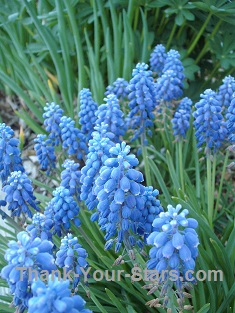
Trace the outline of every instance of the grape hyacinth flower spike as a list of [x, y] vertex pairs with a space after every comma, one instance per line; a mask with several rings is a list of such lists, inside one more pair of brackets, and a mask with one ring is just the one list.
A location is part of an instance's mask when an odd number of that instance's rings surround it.
[[[153, 222], [153, 226], [154, 230], [147, 239], [147, 243], [153, 246], [149, 252], [150, 259], [147, 263], [147, 268], [150, 270], [154, 270], [151, 275], [155, 275], [157, 279], [158, 285], [157, 287], [161, 289], [160, 295], [163, 299], [163, 307], [169, 307], [174, 304], [169, 302], [175, 284], [177, 297], [181, 300], [179, 302], [180, 309], [183, 309], [183, 302], [184, 298], [183, 289], [191, 283], [195, 284], [196, 281], [192, 274], [195, 268], [195, 262], [198, 255], [198, 249], [199, 241], [198, 236], [195, 230], [199, 224], [194, 218], [187, 218], [189, 211], [185, 209], [181, 211], [182, 206], [178, 204], [175, 208], [172, 205], [168, 205], [167, 212], [161, 212], [157, 218]], [[147, 304], [151, 304], [155, 300], [152, 300]], [[150, 277], [153, 281], [154, 276]], [[155, 286], [151, 286], [151, 288], [156, 288]]]
[[14, 131], [10, 128], [12, 127], [7, 126], [3, 123], [1, 124], [0, 125], [0, 177], [3, 184], [3, 186], [6, 182], [11, 172], [15, 171], [19, 171], [24, 172], [22, 161], [20, 154], [19, 145], [19, 140], [16, 138], [14, 138]]
[[81, 126], [81, 132], [85, 135], [87, 143], [91, 138], [91, 135], [94, 130], [94, 128], [96, 120], [95, 112], [97, 111], [98, 107], [97, 103], [94, 102], [91, 91], [87, 88], [83, 88], [80, 92], [79, 97], [80, 95], [80, 105], [79, 118], [80, 116], [79, 122]]
[[86, 259], [88, 255], [86, 251], [78, 242], [78, 241], [77, 237], [73, 237], [73, 235], [69, 233], [68, 234], [68, 235], [64, 237], [61, 241], [61, 245], [58, 252], [56, 254], [56, 259], [55, 263], [61, 268], [66, 268], [68, 273], [71, 269], [72, 273], [76, 273], [76, 276], [74, 276], [73, 283], [73, 289], [76, 288], [80, 280], [80, 276], [82, 275], [82, 271], [81, 268], [85, 269], [88, 265], [88, 263]]
[[226, 76], [223, 80], [223, 84], [219, 87], [219, 90], [217, 96], [218, 101], [220, 102], [222, 107], [228, 108], [231, 102], [234, 97], [235, 89], [235, 78], [229, 75], [230, 76]]
[[48, 277], [48, 281], [47, 285], [42, 281], [40, 279], [32, 283], [32, 292], [33, 296], [29, 301], [29, 306], [28, 313], [69, 313], [93, 313], [90, 310], [85, 308], [86, 301], [80, 296], [76, 295], [72, 296], [69, 287], [69, 280], [64, 281], [51, 275]]
[[156, 45], [150, 57], [150, 69], [154, 72], [156, 72], [158, 76], [160, 76], [162, 75], [162, 71], [164, 67], [165, 62], [167, 57], [166, 49], [165, 48], [162, 44], [157, 44], [159, 45]]
[[58, 234], [56, 235], [61, 236], [64, 230], [69, 230], [71, 226], [71, 220], [78, 227], [82, 224], [77, 216], [80, 209], [77, 203], [74, 199], [72, 195], [70, 194], [70, 190], [62, 186], [61, 186], [56, 188], [56, 189], [53, 193], [53, 197], [46, 208], [44, 213], [46, 217], [47, 224], [50, 225], [50, 229], [52, 229], [53, 234]]
[[223, 117], [221, 113], [222, 108], [221, 105], [217, 99], [217, 94], [210, 89], [206, 89], [204, 93], [200, 95], [201, 100], [195, 104], [196, 111], [193, 114], [195, 120], [194, 123], [195, 130], [195, 134], [197, 141], [197, 146], [200, 147], [203, 145], [206, 147], [206, 154], [209, 155], [216, 152], [224, 143], [226, 139], [227, 135], [227, 130], [225, 122], [223, 121]]
[[100, 126], [102, 123], [106, 125], [108, 125], [107, 132], [110, 132], [114, 134], [114, 138], [112, 139], [115, 143], [120, 142], [120, 137], [125, 135], [124, 134], [124, 122], [123, 118], [124, 114], [120, 108], [119, 102], [115, 94], [109, 94], [104, 100], [106, 103], [100, 105], [96, 113], [97, 120], [96, 121], [96, 126]]
[[93, 188], [95, 184], [95, 180], [97, 177], [100, 169], [103, 165], [105, 161], [110, 155], [109, 151], [112, 146], [114, 146], [113, 140], [114, 134], [108, 131], [108, 126], [101, 122], [101, 125], [95, 127], [95, 131], [92, 134], [92, 138], [89, 142], [89, 151], [85, 165], [81, 170], [82, 175], [80, 180], [82, 184], [81, 188], [81, 192], [80, 199], [84, 201], [88, 209], [88, 210], [92, 210], [97, 206], [98, 202], [97, 198], [93, 191]]
[[119, 252], [122, 245], [124, 243], [126, 249], [129, 253], [136, 244], [142, 251], [143, 245], [141, 238], [145, 231], [144, 227], [145, 221], [142, 214], [145, 202], [143, 195], [146, 189], [140, 184], [143, 180], [143, 174], [133, 168], [139, 163], [136, 157], [132, 154], [129, 155], [130, 147], [124, 142], [111, 148], [109, 152], [113, 154], [113, 157], [109, 158], [104, 162], [104, 166], [100, 169], [100, 173], [95, 183], [96, 186], [94, 191], [97, 195], [98, 202], [97, 212], [93, 214], [93, 220], [98, 220], [99, 227], [106, 232], [105, 239], [106, 240], [105, 249], [110, 249], [115, 242], [115, 252]]
[[42, 171], [46, 171], [46, 174], [49, 175], [52, 169], [54, 169], [56, 165], [56, 159], [54, 147], [51, 139], [47, 139], [47, 135], [39, 134], [34, 140], [35, 144], [34, 148], [40, 164], [40, 168]]
[[46, 103], [46, 107], [45, 105], [44, 110], [45, 111], [43, 115], [44, 121], [44, 125], [46, 128], [46, 130], [49, 134], [49, 139], [51, 139], [53, 145], [54, 145], [58, 146], [61, 142], [61, 129], [59, 125], [61, 121], [62, 116], [64, 112], [61, 108], [59, 108], [61, 107], [53, 102], [51, 103]]
[[123, 78], [117, 78], [117, 80], [112, 83], [114, 84], [109, 85], [106, 89], [105, 95], [107, 96], [111, 94], [112, 94], [116, 95], [117, 99], [118, 99], [121, 101], [126, 100], [129, 92], [128, 89], [128, 82]]
[[73, 161], [74, 160], [66, 159], [62, 165], [62, 166], [64, 169], [61, 173], [61, 184], [59, 184], [69, 190], [71, 195], [76, 197], [78, 199], [80, 198], [81, 186], [80, 180], [81, 176], [81, 171], [79, 170], [80, 164]]
[[33, 188], [31, 182], [25, 173], [20, 172], [22, 171], [16, 171], [12, 172], [8, 179], [6, 184], [3, 189], [6, 194], [5, 201], [9, 204], [8, 208], [11, 212], [11, 216], [18, 216], [18, 217], [22, 214], [26, 217], [32, 218], [32, 213], [30, 207], [39, 212], [39, 210], [35, 196], [33, 194]]
[[81, 160], [87, 152], [86, 138], [82, 132], [77, 128], [75, 126], [75, 121], [74, 121], [69, 117], [63, 116], [59, 125], [61, 129], [62, 147], [66, 152], [69, 155], [67, 156], [71, 156], [75, 155], [78, 160]]
[[235, 97], [234, 97], [231, 102], [228, 108], [228, 110], [226, 116], [226, 124], [228, 135], [228, 139], [231, 144], [234, 145], [235, 141]]
[[42, 240], [38, 237], [32, 238], [29, 233], [23, 231], [17, 234], [17, 241], [11, 240], [8, 244], [8, 248], [5, 254], [5, 260], [9, 263], [1, 271], [1, 277], [6, 280], [9, 286], [11, 294], [14, 294], [13, 303], [17, 308], [17, 312], [23, 313], [25, 309], [27, 309], [29, 300], [32, 296], [31, 288], [30, 287], [33, 280], [39, 278], [41, 271], [43, 270], [49, 273], [57, 268], [54, 263], [54, 259], [51, 253], [53, 243], [47, 240]]
[[138, 63], [132, 73], [132, 79], [130, 80], [129, 87], [130, 92], [128, 98], [130, 100], [129, 104], [130, 112], [128, 116], [132, 120], [131, 124], [134, 130], [134, 135], [132, 140], [136, 140], [141, 135], [142, 146], [147, 144], [147, 134], [151, 137], [152, 133], [150, 129], [153, 125], [153, 120], [154, 116], [153, 111], [156, 106], [156, 97], [155, 86], [154, 81], [152, 75], [152, 71], [148, 70], [148, 65], [144, 63]]

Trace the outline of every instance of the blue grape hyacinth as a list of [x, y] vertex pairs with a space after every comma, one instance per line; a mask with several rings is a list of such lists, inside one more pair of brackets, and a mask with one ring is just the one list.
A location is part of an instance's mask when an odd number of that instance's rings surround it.
[[155, 72], [160, 76], [161, 76], [164, 66], [167, 57], [166, 48], [161, 44], [157, 44], [159, 45], [156, 45], [153, 51], [150, 56], [150, 69], [154, 72]]
[[183, 96], [183, 85], [182, 81], [173, 70], [166, 70], [162, 75], [162, 76], [157, 79], [156, 86], [156, 91], [158, 103], [162, 100], [168, 102], [175, 100]]
[[62, 165], [62, 166], [64, 169], [61, 173], [61, 184], [59, 184], [69, 190], [71, 195], [75, 195], [77, 199], [79, 199], [81, 190], [81, 185], [80, 181], [81, 175], [81, 171], [79, 170], [80, 164], [75, 162], [75, 161], [68, 159], [67, 160], [66, 159]]
[[107, 131], [113, 133], [114, 135], [113, 141], [116, 143], [116, 142], [120, 142], [120, 137], [124, 135], [124, 122], [123, 117], [124, 115], [120, 108], [119, 102], [115, 94], [109, 94], [104, 100], [106, 103], [100, 105], [96, 113], [97, 118], [96, 122], [96, 126], [100, 126], [102, 123], [106, 125], [108, 125]]
[[147, 186], [149, 187], [144, 187], [145, 191], [143, 195], [144, 203], [144, 208], [142, 212], [143, 223], [145, 231], [145, 236], [151, 233], [153, 229], [152, 224], [154, 220], [163, 210], [163, 209], [160, 202], [161, 201], [156, 198], [159, 194], [159, 191], [151, 186]]
[[177, 108], [179, 110], [184, 110], [188, 112], [190, 114], [191, 114], [192, 104], [192, 100], [190, 98], [186, 97], [184, 97], [180, 102]]
[[33, 295], [29, 302], [29, 306], [28, 313], [81, 313], [93, 313], [84, 307], [86, 303], [81, 296], [77, 295], [72, 296], [69, 287], [69, 280], [64, 281], [56, 277], [50, 275], [47, 284], [39, 280], [33, 282], [32, 287], [32, 291]]
[[230, 103], [226, 116], [226, 124], [228, 135], [228, 139], [231, 144], [234, 144], [235, 142], [235, 96]]
[[31, 238], [33, 238], [33, 239], [37, 237], [41, 238], [43, 240], [47, 240], [52, 241], [52, 233], [48, 230], [51, 228], [52, 224], [47, 220], [45, 215], [41, 213], [38, 212], [34, 214], [32, 218], [32, 223], [28, 225], [26, 229], [28, 233], [30, 233]]
[[210, 154], [212, 152], [216, 152], [224, 143], [226, 139], [227, 135], [227, 130], [225, 122], [223, 121], [223, 117], [221, 113], [221, 105], [217, 99], [217, 94], [213, 91], [211, 89], [207, 89], [204, 93], [199, 96], [201, 96], [201, 100], [195, 104], [196, 111], [193, 114], [195, 120], [194, 123], [195, 130], [195, 134], [197, 141], [197, 146], [199, 147], [205, 144], [206, 148], [206, 154]]
[[97, 206], [98, 202], [96, 196], [93, 192], [93, 188], [95, 183], [95, 180], [98, 175], [100, 169], [103, 165], [105, 160], [110, 156], [109, 150], [114, 145], [113, 140], [115, 134], [108, 132], [108, 126], [103, 123], [99, 126], [95, 126], [95, 130], [92, 134], [92, 138], [89, 142], [89, 151], [85, 165], [81, 170], [81, 178], [80, 180], [82, 184], [81, 189], [81, 194], [80, 199], [84, 201], [89, 210], [93, 210]]
[[187, 271], [194, 271], [195, 267], [195, 261], [198, 255], [198, 249], [199, 241], [198, 236], [195, 230], [199, 224], [194, 218], [187, 218], [189, 211], [185, 209], [181, 211], [182, 206], [178, 204], [175, 208], [171, 205], [168, 205], [167, 212], [160, 212], [159, 217], [154, 220], [152, 225], [154, 230], [147, 239], [147, 243], [153, 246], [149, 252], [150, 259], [147, 263], [147, 268], [150, 270], [156, 270], [159, 276], [157, 281], [162, 288], [161, 296], [165, 296], [171, 291], [174, 281], [177, 291], [177, 292], [181, 299], [184, 297], [183, 292], [184, 284], [188, 282], [195, 283], [196, 281], [191, 272]]
[[112, 83], [114, 84], [109, 85], [106, 89], [105, 95], [107, 96], [111, 94], [117, 95], [115, 96], [121, 101], [126, 100], [129, 92], [128, 89], [128, 82], [123, 78], [117, 78], [117, 80]]
[[40, 164], [40, 169], [46, 172], [48, 176], [53, 168], [54, 169], [56, 165], [56, 159], [54, 147], [52, 144], [52, 140], [51, 139], [47, 139], [47, 135], [39, 134], [34, 140], [35, 144], [34, 148]]
[[66, 268], [68, 272], [69, 270], [74, 271], [72, 272], [77, 274], [74, 278], [73, 283], [73, 288], [77, 288], [76, 287], [80, 280], [80, 276], [82, 275], [81, 267], [85, 269], [88, 265], [88, 263], [86, 259], [88, 255], [86, 251], [78, 242], [78, 241], [77, 237], [73, 237], [73, 235], [69, 233], [61, 240], [61, 245], [57, 253], [56, 254], [56, 259], [55, 263], [61, 268]]
[[185, 77], [184, 72], [184, 68], [180, 59], [180, 55], [178, 51], [171, 49], [167, 54], [166, 60], [165, 60], [164, 64], [163, 73], [164, 73], [169, 70], [171, 70], [175, 73], [177, 78], [183, 83]]
[[22, 160], [20, 155], [19, 144], [19, 140], [16, 138], [14, 138], [14, 131], [10, 128], [12, 127], [7, 126], [3, 123], [1, 124], [0, 125], [0, 177], [4, 186], [5, 182], [6, 184], [7, 179], [11, 172], [15, 171], [19, 171], [24, 172], [24, 167], [23, 169]]
[[136, 139], [141, 135], [142, 140], [142, 144], [147, 144], [146, 132], [150, 137], [152, 134], [150, 129], [153, 125], [153, 120], [154, 116], [153, 111], [156, 106], [156, 99], [155, 84], [152, 75], [152, 71], [148, 70], [148, 65], [144, 63], [138, 63], [132, 73], [132, 79], [130, 80], [129, 87], [130, 92], [128, 98], [130, 100], [129, 104], [130, 112], [128, 116], [132, 121], [131, 124], [135, 132], [132, 140]]
[[172, 120], [171, 120], [173, 132], [173, 134], [176, 138], [177, 142], [179, 140], [181, 140], [186, 137], [187, 130], [189, 129], [190, 125], [190, 116], [191, 116], [190, 112], [187, 111], [182, 109], [177, 109]]
[[96, 120], [95, 112], [97, 111], [98, 107], [97, 103], [93, 100], [91, 91], [87, 88], [83, 88], [80, 92], [79, 94], [80, 98], [80, 105], [79, 118], [80, 116], [79, 122], [81, 126], [81, 131], [86, 137], [86, 141], [90, 141], [91, 135], [94, 130], [94, 128]]
[[105, 238], [106, 242], [105, 249], [110, 249], [115, 242], [115, 252], [119, 251], [123, 243], [124, 243], [127, 250], [129, 251], [137, 244], [141, 250], [143, 247], [143, 243], [140, 237], [145, 231], [144, 226], [145, 220], [142, 215], [145, 202], [143, 196], [146, 189], [140, 184], [143, 180], [143, 174], [133, 168], [139, 164], [138, 160], [133, 154], [129, 154], [131, 148], [124, 142], [120, 143], [110, 149], [110, 153], [112, 153], [113, 157], [109, 158], [104, 162], [104, 166], [100, 170], [99, 175], [95, 182], [96, 187], [95, 187], [94, 191], [97, 196], [98, 202], [97, 210], [93, 215], [93, 221], [98, 220], [99, 227], [106, 232]]
[[5, 201], [9, 203], [8, 208], [11, 212], [11, 216], [20, 216], [21, 212], [25, 217], [28, 217], [32, 218], [32, 213], [30, 207], [37, 211], [39, 211], [37, 204], [36, 198], [33, 194], [33, 188], [30, 180], [26, 174], [20, 171], [12, 172], [8, 179], [6, 184], [3, 189], [6, 194]]
[[228, 108], [231, 102], [234, 97], [235, 87], [235, 78], [229, 75], [230, 76], [226, 76], [223, 80], [223, 84], [219, 87], [218, 95], [217, 93], [217, 98], [221, 105], [227, 108]]
[[64, 229], [66, 230], [70, 229], [72, 221], [78, 227], [81, 223], [77, 216], [80, 209], [77, 203], [74, 199], [72, 195], [70, 194], [70, 190], [62, 186], [58, 187], [53, 192], [53, 197], [46, 208], [44, 213], [46, 216], [47, 223], [53, 228], [54, 227], [53, 233], [55, 233], [59, 236], [61, 236]]
[[8, 244], [8, 248], [5, 254], [5, 260], [9, 263], [1, 271], [1, 277], [6, 280], [9, 286], [11, 294], [14, 294], [13, 303], [17, 308], [17, 312], [23, 313], [28, 306], [28, 301], [32, 296], [32, 294], [30, 286], [34, 278], [37, 279], [40, 275], [40, 271], [44, 270], [50, 272], [56, 269], [51, 251], [53, 246], [52, 242], [38, 238], [32, 238], [29, 233], [23, 231], [17, 234], [17, 241], [11, 240]]
[[62, 116], [64, 112], [60, 107], [59, 105], [53, 102], [51, 103], [46, 103], [46, 107], [45, 105], [44, 110], [45, 111], [43, 115], [44, 121], [44, 125], [46, 129], [46, 130], [49, 134], [49, 137], [52, 141], [53, 145], [54, 145], [58, 146], [61, 142], [61, 130], [59, 125], [61, 121]]
[[77, 128], [75, 126], [75, 121], [74, 121], [69, 117], [63, 116], [59, 125], [61, 129], [62, 147], [66, 152], [69, 155], [67, 156], [71, 156], [75, 155], [78, 159], [82, 159], [87, 152], [86, 138], [82, 132]]

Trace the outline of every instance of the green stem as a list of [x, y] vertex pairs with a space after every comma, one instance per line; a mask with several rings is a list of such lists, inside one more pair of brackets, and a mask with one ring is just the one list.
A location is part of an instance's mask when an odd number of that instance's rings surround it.
[[219, 204], [222, 191], [223, 184], [226, 170], [227, 164], [228, 163], [229, 151], [227, 150], [224, 162], [221, 176], [220, 181], [219, 189], [217, 198], [216, 203], [214, 215], [216, 216]]
[[147, 154], [147, 148], [144, 144], [144, 134], [145, 136], [144, 132], [141, 136], [141, 147], [143, 155], [144, 164], [145, 172], [146, 182], [148, 186], [152, 186], [150, 170], [148, 157]]
[[170, 45], [176, 30], [177, 26], [177, 25], [175, 22], [174, 25], [172, 29], [171, 33], [166, 46], [167, 50], [169, 49]]
[[212, 14], [211, 12], [207, 17], [200, 30], [192, 43], [189, 48], [187, 52], [186, 57], [188, 57], [191, 53], [195, 47], [200, 38], [204, 32], [205, 29], [211, 18]]
[[215, 154], [213, 158], [213, 162], [212, 175], [212, 190], [211, 194], [213, 203], [212, 204], [214, 209], [214, 200], [215, 188], [215, 184], [216, 168], [216, 161], [217, 155]]
[[200, 188], [201, 184], [200, 175], [199, 160], [198, 155], [196, 143], [196, 138], [197, 137], [193, 136], [194, 137], [193, 142], [194, 140], [194, 153], [195, 167], [196, 183], [196, 195], [197, 199], [200, 199]]
[[181, 139], [178, 143], [179, 149], [179, 170], [180, 174], [181, 188], [184, 194], [184, 180], [183, 165], [183, 156], [182, 152], [183, 148], [183, 142]]
[[213, 207], [212, 190], [212, 184], [211, 161], [211, 154], [207, 155], [207, 187], [208, 207], [208, 217], [209, 223], [212, 228], [213, 225]]
[[185, 27], [186, 23], [184, 22], [180, 27], [178, 32], [176, 36], [176, 40], [178, 40], [180, 38], [181, 34]]

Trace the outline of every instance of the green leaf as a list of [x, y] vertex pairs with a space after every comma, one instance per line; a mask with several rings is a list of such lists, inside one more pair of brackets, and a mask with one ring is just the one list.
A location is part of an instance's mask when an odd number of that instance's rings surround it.
[[197, 313], [207, 313], [209, 311], [210, 307], [210, 303], [208, 303], [204, 305]]

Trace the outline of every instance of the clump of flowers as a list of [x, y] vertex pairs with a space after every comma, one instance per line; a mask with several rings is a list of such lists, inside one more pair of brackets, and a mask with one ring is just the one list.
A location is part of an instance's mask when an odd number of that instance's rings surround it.
[[80, 221], [77, 216], [80, 209], [77, 203], [74, 199], [72, 195], [70, 194], [70, 190], [62, 186], [57, 187], [53, 194], [54, 197], [52, 199], [49, 203], [45, 210], [45, 213], [48, 225], [52, 228], [53, 226], [53, 233], [55, 233], [59, 236], [61, 236], [64, 229], [69, 230], [71, 226], [71, 220], [76, 226], [80, 226]]
[[195, 120], [194, 125], [196, 131], [195, 134], [197, 141], [197, 146], [200, 147], [205, 144], [206, 148], [206, 154], [210, 154], [212, 152], [216, 152], [222, 145], [226, 139], [227, 135], [227, 130], [225, 122], [223, 121], [223, 117], [221, 113], [222, 108], [221, 105], [217, 99], [217, 94], [213, 91], [211, 89], [207, 89], [204, 93], [199, 96], [201, 96], [201, 100], [195, 104], [196, 111], [193, 114]]
[[[198, 224], [196, 220], [192, 218], [187, 218], [189, 211], [185, 209], [181, 211], [182, 206], [178, 204], [175, 208], [171, 205], [168, 205], [167, 212], [161, 212], [157, 218], [153, 222], [154, 230], [147, 239], [147, 243], [153, 246], [150, 250], [149, 255], [150, 259], [147, 263], [148, 269], [157, 271], [150, 279], [158, 281], [158, 286], [161, 290], [160, 296], [163, 300], [163, 307], [168, 307], [171, 291], [175, 283], [177, 297], [179, 300], [177, 301], [181, 309], [183, 309], [184, 296], [183, 291], [184, 285], [190, 282], [195, 283], [196, 281], [191, 272], [187, 271], [194, 271], [196, 257], [197, 259], [199, 241], [198, 236], [195, 230], [197, 228]], [[152, 300], [147, 304], [151, 304], [151, 302], [156, 300]], [[154, 288], [151, 284], [151, 288]]]
[[80, 277], [82, 274], [81, 268], [85, 268], [89, 265], [86, 259], [88, 255], [86, 251], [78, 242], [78, 241], [77, 237], [73, 237], [73, 235], [69, 233], [68, 234], [68, 235], [64, 237], [61, 241], [61, 245], [57, 253], [56, 254], [56, 259], [55, 263], [61, 268], [65, 267], [68, 271], [72, 270], [71, 271], [76, 274], [73, 281], [73, 288], [75, 288], [79, 282], [80, 281]]
[[104, 166], [100, 169], [100, 173], [95, 182], [96, 186], [94, 190], [97, 195], [98, 202], [97, 211], [92, 218], [98, 220], [99, 227], [106, 232], [105, 238], [106, 242], [105, 249], [110, 249], [115, 242], [115, 252], [119, 251], [123, 243], [129, 252], [136, 244], [142, 249], [144, 244], [139, 236], [144, 234], [144, 220], [142, 216], [142, 211], [144, 207], [145, 201], [143, 197], [145, 189], [140, 183], [143, 181], [143, 175], [138, 171], [133, 168], [139, 163], [136, 157], [132, 154], [129, 155], [130, 147], [123, 142], [110, 149], [110, 153], [112, 153], [113, 157], [109, 158], [104, 162]]
[[96, 123], [97, 126], [101, 126], [102, 123], [106, 125], [108, 125], [107, 131], [113, 133], [114, 135], [113, 141], [115, 142], [119, 142], [120, 141], [120, 137], [124, 135], [124, 126], [123, 115], [124, 115], [120, 108], [119, 102], [115, 94], [110, 94], [103, 100], [107, 102], [106, 103], [99, 106], [97, 111], [96, 114], [97, 118]]
[[45, 111], [43, 115], [44, 121], [44, 126], [46, 127], [46, 131], [49, 133], [49, 137], [54, 145], [58, 146], [61, 142], [61, 129], [59, 125], [61, 121], [62, 116], [64, 112], [60, 107], [60, 106], [53, 102], [51, 103], [47, 103], [45, 107], [44, 106], [44, 111]]
[[228, 110], [226, 116], [226, 125], [228, 133], [228, 138], [230, 143], [234, 144], [235, 140], [235, 97], [234, 97], [231, 102], [228, 108]]
[[132, 140], [136, 139], [141, 135], [142, 140], [142, 144], [147, 144], [146, 132], [150, 137], [152, 133], [150, 129], [153, 125], [153, 120], [154, 116], [153, 111], [156, 106], [156, 94], [154, 81], [152, 75], [152, 71], [148, 70], [148, 65], [144, 63], [138, 63], [132, 73], [132, 79], [130, 80], [129, 87], [130, 92], [128, 98], [130, 100], [129, 104], [130, 112], [128, 116], [132, 120], [131, 125], [135, 132]]
[[40, 271], [45, 270], [49, 272], [56, 269], [51, 251], [53, 246], [53, 243], [47, 240], [42, 240], [38, 237], [32, 238], [29, 233], [23, 231], [17, 234], [17, 241], [11, 240], [8, 244], [8, 248], [5, 254], [5, 260], [9, 263], [1, 271], [1, 277], [6, 280], [9, 286], [11, 294], [14, 294], [13, 303], [17, 308], [17, 312], [23, 313], [28, 306], [28, 300], [32, 297], [31, 286], [32, 280], [39, 277]]
[[39, 134], [34, 140], [35, 144], [34, 148], [39, 161], [41, 170], [46, 171], [47, 175], [49, 175], [51, 171], [51, 170], [55, 168], [56, 160], [55, 152], [53, 144], [51, 139], [47, 139], [46, 135]]
[[231, 102], [234, 97], [235, 87], [235, 81], [234, 77], [230, 76], [226, 76], [223, 80], [223, 84], [219, 87], [219, 90], [217, 94], [217, 98], [221, 105], [227, 108], [228, 108]]
[[91, 137], [91, 135], [94, 130], [94, 128], [96, 120], [95, 112], [97, 111], [98, 107], [97, 103], [93, 100], [91, 91], [87, 88], [83, 88], [80, 92], [79, 97], [80, 95], [80, 105], [79, 118], [80, 116], [79, 122], [81, 126], [81, 132], [86, 136], [86, 140], [89, 141]]
[[160, 77], [162, 74], [162, 73], [167, 56], [166, 50], [164, 46], [161, 44], [157, 44], [159, 45], [156, 45], [153, 51], [150, 56], [150, 69], [154, 72], [156, 72]]
[[81, 180], [80, 180], [82, 184], [81, 189], [81, 197], [80, 195], [81, 200], [85, 200], [85, 203], [89, 210], [93, 210], [97, 206], [98, 202], [97, 198], [93, 191], [95, 180], [98, 174], [100, 169], [106, 160], [110, 155], [109, 151], [112, 146], [114, 146], [113, 140], [114, 134], [108, 131], [108, 126], [101, 122], [101, 125], [95, 127], [95, 131], [92, 134], [92, 138], [89, 142], [89, 151], [85, 165], [81, 170]]
[[70, 117], [62, 116], [61, 120], [59, 125], [61, 129], [62, 147], [67, 153], [69, 157], [75, 155], [77, 159], [83, 159], [84, 156], [87, 152], [86, 139], [84, 135], [79, 129], [75, 127], [75, 121], [73, 121]]
[[19, 144], [19, 140], [16, 138], [14, 138], [14, 131], [10, 128], [12, 127], [7, 126], [3, 123], [1, 124], [0, 125], [0, 177], [4, 186], [5, 182], [6, 184], [7, 179], [11, 172], [15, 171], [19, 171], [24, 172], [24, 167], [23, 169], [22, 160], [20, 155]]
[[187, 130], [189, 129], [190, 125], [190, 112], [187, 111], [182, 109], [177, 109], [174, 115], [174, 117], [171, 121], [172, 123], [173, 135], [176, 136], [176, 139], [179, 140], [186, 137]]
[[122, 101], [127, 98], [129, 92], [128, 89], [129, 84], [128, 83], [124, 78], [117, 78], [117, 80], [112, 83], [114, 84], [109, 85], [106, 89], [105, 95], [107, 96], [111, 94], [117, 95], [116, 96], [120, 101]]
[[69, 287], [69, 280], [64, 281], [50, 275], [47, 285], [40, 280], [33, 282], [32, 287], [32, 291], [33, 297], [29, 301], [29, 306], [28, 313], [54, 313], [58, 312], [63, 313], [71, 312], [72, 313], [93, 313], [84, 307], [86, 303], [82, 297], [78, 295], [72, 296]]
[[71, 195], [75, 195], [75, 196], [78, 200], [80, 196], [81, 186], [80, 180], [81, 176], [81, 171], [79, 170], [80, 164], [75, 162], [75, 161], [68, 159], [66, 159], [62, 165], [62, 166], [64, 169], [61, 173], [61, 184], [59, 184], [69, 190]]
[[171, 70], [175, 73], [177, 78], [183, 83], [183, 81], [185, 77], [184, 72], [184, 68], [180, 59], [180, 55], [178, 51], [171, 49], [167, 54], [163, 69], [163, 73], [164, 73], [169, 70]]
[[41, 213], [38, 212], [34, 214], [32, 218], [32, 223], [28, 225], [26, 229], [28, 233], [30, 233], [31, 238], [33, 239], [37, 237], [41, 238], [43, 240], [48, 240], [52, 241], [52, 233], [48, 230], [51, 228], [52, 224], [47, 220], [45, 215]]
[[3, 189], [6, 194], [5, 201], [9, 204], [8, 208], [11, 212], [11, 216], [18, 216], [18, 217], [22, 214], [26, 217], [32, 217], [32, 213], [30, 207], [37, 211], [40, 211], [37, 205], [36, 198], [33, 194], [33, 188], [31, 182], [26, 174], [19, 171], [13, 171], [9, 177], [6, 184]]

